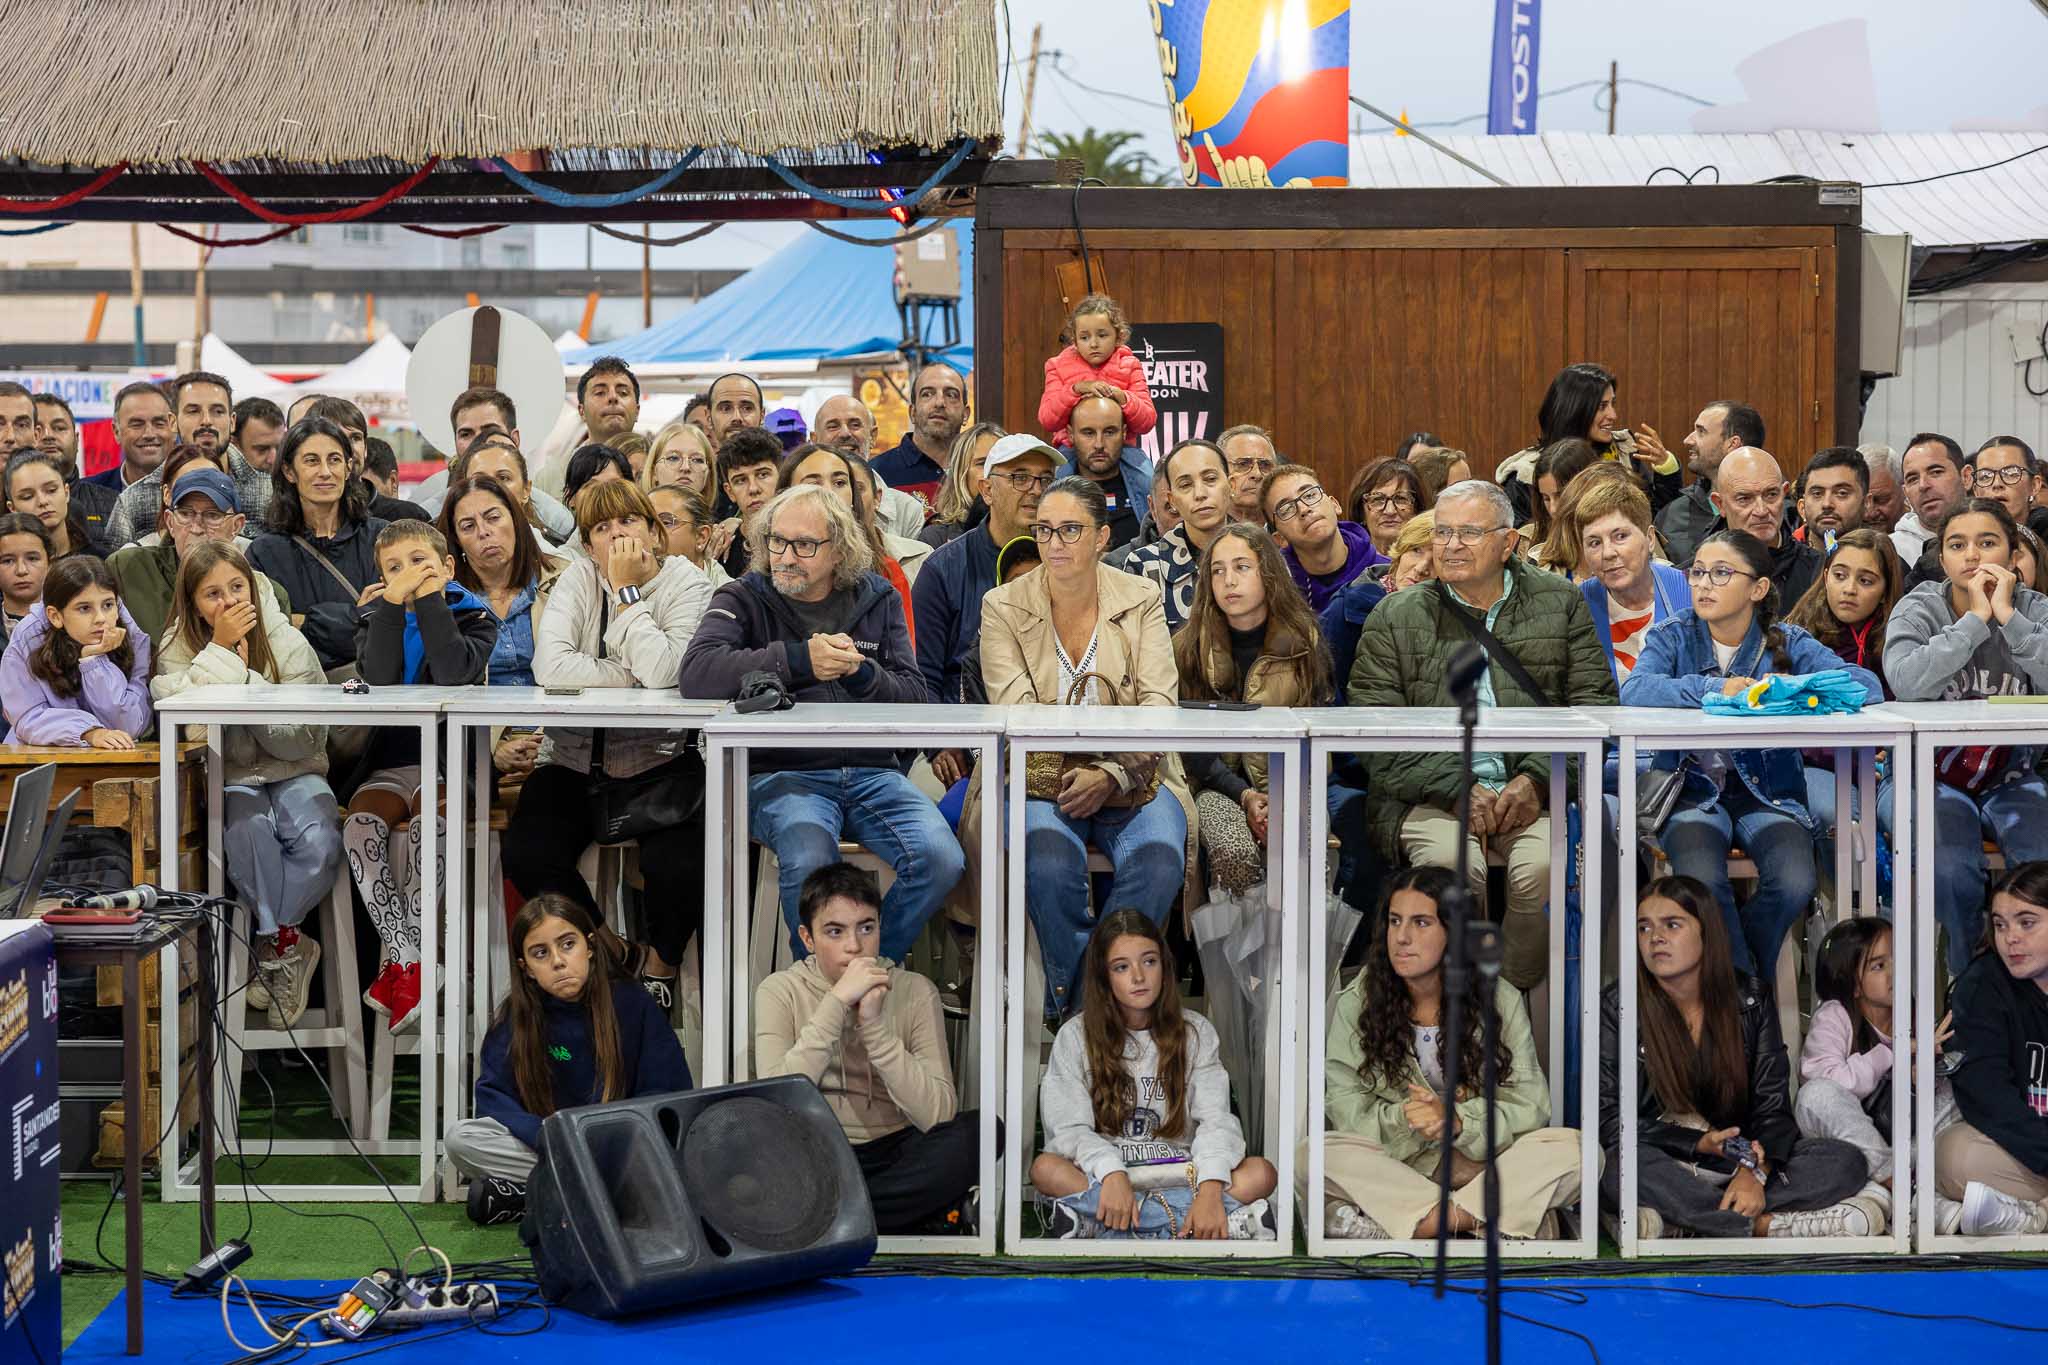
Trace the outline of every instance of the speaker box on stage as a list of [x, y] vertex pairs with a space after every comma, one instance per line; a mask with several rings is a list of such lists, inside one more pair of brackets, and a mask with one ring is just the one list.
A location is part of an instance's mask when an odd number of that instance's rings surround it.
[[867, 1263], [876, 1250], [876, 1226], [857, 1158], [821, 1094], [807, 1078], [794, 1076], [559, 1111], [545, 1120], [520, 1237], [531, 1250], [545, 1298], [591, 1316], [607, 1318], [848, 1271]]

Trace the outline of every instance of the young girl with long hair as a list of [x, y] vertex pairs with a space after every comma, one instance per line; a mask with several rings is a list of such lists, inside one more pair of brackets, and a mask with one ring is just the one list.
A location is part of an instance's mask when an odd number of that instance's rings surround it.
[[[255, 923], [252, 952], [260, 996], [273, 1028], [290, 1028], [303, 1013], [321, 947], [297, 927], [328, 894], [341, 866], [343, 854], [337, 801], [328, 781], [325, 727], [318, 724], [226, 726], [223, 739], [224, 803], [222, 834], [229, 877], [251, 910]], [[276, 604], [241, 552], [228, 541], [209, 541], [193, 547], [180, 565], [172, 612], [150, 689], [157, 700], [206, 684], [259, 688], [283, 684], [319, 685], [326, 680], [315, 651]]]
[[544, 894], [527, 901], [512, 921], [507, 939], [513, 962], [513, 986], [498, 1009], [483, 1043], [475, 1096], [476, 1117], [454, 1123], [445, 1138], [448, 1157], [471, 1181], [467, 1210], [481, 1224], [512, 1221], [524, 1211], [526, 1182], [536, 1161], [542, 1121], [556, 1110], [691, 1089], [692, 1081], [685, 1056], [664, 1014], [643, 989], [612, 974], [606, 954], [594, 947], [595, 920], [582, 906], [559, 894]]
[[1126, 908], [1105, 915], [1088, 942], [1082, 964], [1085, 998], [1082, 1011], [1060, 1028], [1041, 1088], [1041, 1119], [1047, 1140], [1031, 1168], [1033, 1187], [1048, 1201], [1052, 1229], [1064, 1237], [1270, 1238], [1263, 1202], [1276, 1188], [1276, 1171], [1265, 1158], [1246, 1155], [1243, 1133], [1230, 1107], [1230, 1079], [1221, 1062], [1218, 1035], [1207, 1019], [1182, 1009], [1173, 958], [1162, 931], [1142, 912]]
[[1638, 1162], [1639, 1235], [1660, 1238], [1668, 1226], [1713, 1237], [1868, 1236], [1884, 1231], [1884, 1205], [1864, 1192], [1868, 1164], [1856, 1147], [1839, 1139], [1802, 1136], [1792, 1112], [1787, 1058], [1774, 1004], [1755, 978], [1732, 967], [1729, 936], [1709, 890], [1691, 876], [1666, 876], [1645, 887], [1636, 914], [1638, 1025], [1635, 1045], [1621, 1050], [1619, 983], [1607, 986], [1602, 999], [1602, 1193], [1610, 1207], [1620, 1207], [1621, 1129], [1619, 1065], [1623, 1056], [1638, 1057]]
[[1986, 935], [1973, 962], [1952, 986], [1953, 1045], [1963, 1058], [1952, 1079], [1959, 1120], [1936, 1138], [1936, 1181], [1939, 1194], [1962, 1203], [1960, 1230], [1967, 1235], [2041, 1233], [2048, 1230], [2048, 1082], [2042, 1058], [2048, 1055], [2048, 862], [2035, 861], [2013, 867], [1992, 889]]
[[[1189, 620], [1173, 638], [1182, 699], [1227, 701], [1291, 707], [1330, 705], [1335, 696], [1329, 652], [1312, 611], [1291, 577], [1271, 535], [1261, 527], [1238, 523], [1227, 526], [1202, 555], [1199, 584]], [[1189, 755], [1187, 776], [1195, 794], [1200, 838], [1214, 883], [1229, 894], [1242, 894], [1264, 879], [1270, 805], [1266, 753]]]
[[[1898, 701], [1967, 700], [2048, 692], [2048, 597], [2020, 585], [2010, 563], [2018, 533], [2008, 510], [1997, 501], [1973, 498], [1952, 503], [1929, 548], [1938, 553], [1946, 580], [1921, 583], [1901, 597], [1888, 622], [1883, 654], [1886, 676]], [[1982, 936], [1987, 878], [1983, 850], [1985, 837], [1995, 838], [2009, 868], [2048, 857], [2048, 782], [2037, 769], [2038, 750], [2030, 746], [1970, 744], [1935, 751], [1935, 915], [1947, 938], [1947, 964], [1952, 979], [1963, 975]]]
[[8, 457], [5, 468], [5, 491], [8, 510], [36, 516], [52, 537], [56, 560], [78, 554], [99, 555], [103, 550], [92, 538], [83, 516], [72, 507], [69, 480], [58, 458], [36, 449], [23, 449]]
[[44, 582], [55, 555], [54, 543], [39, 519], [24, 513], [0, 514], [0, 647], [16, 627], [31, 614], [42, 596]]
[[[1771, 971], [1784, 935], [1808, 910], [1818, 883], [1814, 850], [1816, 822], [1808, 808], [1805, 769], [1797, 750], [1780, 748], [1693, 752], [1665, 751], [1649, 756], [1656, 769], [1684, 768], [1684, 787], [1661, 838], [1674, 871], [1709, 886], [1727, 921], [1736, 968], [1747, 973]], [[1709, 691], [1733, 696], [1773, 674], [1794, 675], [1845, 667], [1835, 654], [1801, 629], [1778, 621], [1769, 550], [1748, 533], [1727, 529], [1704, 540], [1688, 573], [1694, 605], [1650, 629], [1635, 667], [1621, 686], [1622, 705], [1698, 709]], [[1738, 842], [1758, 865], [1758, 891], [1738, 913], [1727, 869], [1729, 850]], [[1882, 685], [1870, 670], [1845, 666], [1873, 703], [1882, 699]]]
[[[1803, 1045], [1795, 1114], [1802, 1133], [1848, 1141], [1864, 1153], [1873, 1185], [1866, 1195], [1883, 1195], [1889, 1213], [1894, 1174], [1892, 1141], [1894, 969], [1892, 924], [1876, 915], [1846, 919], [1830, 929], [1819, 949], [1815, 971], [1814, 1008]], [[1947, 1077], [1936, 1081], [1936, 1135], [1954, 1120], [1954, 1103]], [[1937, 1195], [1938, 1221], [1943, 1232], [1955, 1231], [1962, 1213], [1957, 1202]], [[1937, 1050], [1950, 1035], [1950, 1018], [1944, 1017], [1937, 1029]]]
[[[1456, 874], [1440, 867], [1410, 867], [1393, 877], [1364, 969], [1336, 998], [1326, 1061], [1325, 1232], [1333, 1238], [1435, 1237], [1439, 1143], [1447, 1120], [1454, 1132], [1450, 1233], [1476, 1234], [1483, 1226], [1486, 1135], [1480, 1083], [1484, 1057], [1480, 1007], [1490, 989], [1499, 1022], [1495, 1058], [1499, 1080], [1495, 1160], [1500, 1173], [1501, 1233], [1513, 1239], [1537, 1236], [1551, 1213], [1578, 1200], [1581, 1183], [1579, 1135], [1572, 1129], [1549, 1127], [1548, 1093], [1522, 993], [1501, 979], [1489, 986], [1478, 972], [1471, 973], [1456, 1040], [1444, 1028], [1446, 928], [1439, 910]], [[1446, 1058], [1456, 1047], [1462, 1083], [1448, 1105], [1443, 1094]]]
[[92, 555], [76, 555], [53, 566], [45, 577], [41, 613], [32, 613], [11, 633], [4, 656], [0, 656], [0, 698], [14, 743], [130, 751], [151, 726], [153, 714], [148, 687], [152, 647], [120, 602], [116, 580], [104, 562]]

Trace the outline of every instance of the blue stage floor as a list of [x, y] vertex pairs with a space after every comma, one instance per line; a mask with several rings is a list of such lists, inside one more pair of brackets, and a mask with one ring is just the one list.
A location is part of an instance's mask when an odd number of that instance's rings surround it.
[[[1027, 1278], [853, 1277], [614, 1324], [556, 1311], [550, 1325], [532, 1336], [493, 1336], [539, 1325], [541, 1313], [528, 1309], [483, 1330], [459, 1329], [428, 1341], [429, 1332], [321, 1351], [307, 1358], [328, 1365], [382, 1344], [381, 1358], [462, 1363], [592, 1362], [614, 1360], [871, 1362], [887, 1365], [930, 1359], [984, 1365], [1114, 1357], [1225, 1363], [1326, 1360], [1477, 1361], [1483, 1352], [1480, 1306], [1467, 1294], [1434, 1303], [1427, 1290], [1385, 1281], [1091, 1278], [1051, 1275]], [[2048, 1275], [2020, 1270], [1885, 1273], [1878, 1269], [1854, 1275], [1648, 1276], [1623, 1280], [1510, 1280], [1507, 1309], [1585, 1335], [1611, 1365], [1682, 1360], [1913, 1362], [2031, 1358], [2041, 1337], [1968, 1321], [1911, 1321], [1838, 1307], [1791, 1308], [1674, 1292], [1683, 1289], [1728, 1296], [1766, 1296], [1801, 1305], [1868, 1304], [1902, 1312], [1982, 1317], [2048, 1331]], [[146, 1289], [146, 1360], [212, 1365], [239, 1355], [223, 1335], [217, 1299], [171, 1301], [165, 1288]], [[1559, 1333], [1511, 1320], [1505, 1327], [1505, 1356], [1511, 1362], [1592, 1360], [1584, 1345]], [[123, 1362], [123, 1302], [117, 1298], [65, 1353], [72, 1365]], [[264, 1281], [263, 1287], [305, 1296], [341, 1285]], [[258, 1331], [237, 1299], [233, 1321], [245, 1342]], [[1536, 1290], [1582, 1292], [1577, 1302]]]

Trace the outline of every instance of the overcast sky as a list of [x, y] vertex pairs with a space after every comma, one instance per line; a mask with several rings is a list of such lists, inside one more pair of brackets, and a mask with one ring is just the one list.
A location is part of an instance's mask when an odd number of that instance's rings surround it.
[[[1620, 63], [1621, 76], [1668, 87], [1692, 99], [1637, 86], [1623, 86], [1618, 131], [1637, 133], [1695, 132], [1702, 99], [1720, 106], [1703, 115], [1724, 131], [1808, 127], [1901, 132], [1980, 127], [2048, 127], [2048, 18], [2029, 0], [1724, 0], [1707, 7], [1668, 0], [1551, 0], [1544, 5], [1539, 90], [1605, 80], [1610, 59]], [[1131, 129], [1163, 166], [1174, 162], [1148, 7], [1142, 0], [1009, 0], [1014, 60], [1006, 90], [1006, 137], [1015, 140], [1033, 25], [1043, 24], [1041, 64], [1032, 121], [1038, 130]], [[1423, 125], [1470, 118], [1448, 132], [1484, 133], [1494, 0], [1427, 0], [1426, 4], [1353, 0], [1351, 86], [1361, 97]], [[696, 244], [654, 252], [656, 267], [742, 268], [755, 264], [801, 229], [783, 224], [730, 224]], [[1539, 129], [1605, 131], [1606, 118], [1589, 87], [1542, 100]], [[1757, 53], [1816, 29], [1783, 77], [1745, 83], [1736, 69]], [[540, 228], [539, 265], [578, 268], [585, 262], [584, 229]], [[640, 248], [597, 237], [593, 262], [614, 269], [638, 268]]]

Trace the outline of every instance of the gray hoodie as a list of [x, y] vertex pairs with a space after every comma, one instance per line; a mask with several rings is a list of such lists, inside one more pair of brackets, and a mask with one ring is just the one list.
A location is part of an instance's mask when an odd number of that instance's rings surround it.
[[1898, 701], [1974, 700], [1999, 695], [2048, 694], [2048, 596], [2016, 586], [2014, 615], [2002, 628], [1965, 612], [1959, 619], [1950, 602], [1947, 582], [1922, 583], [1898, 602], [1887, 624], [1883, 663], [1885, 677]]
[[1193, 1161], [1199, 1182], [1220, 1181], [1227, 1185], [1246, 1152], [1243, 1132], [1230, 1108], [1230, 1079], [1220, 1060], [1219, 1038], [1211, 1022], [1194, 1012], [1183, 1012], [1187, 1038], [1187, 1116], [1193, 1130], [1170, 1139], [1156, 1131], [1171, 1109], [1158, 1076], [1158, 1049], [1149, 1030], [1127, 1032], [1123, 1064], [1136, 1090], [1137, 1108], [1125, 1133], [1103, 1134], [1096, 1131], [1089, 1081], [1085, 1021], [1079, 1014], [1060, 1028], [1041, 1087], [1040, 1111], [1046, 1150], [1074, 1162], [1094, 1182], [1136, 1163], [1173, 1159]]

